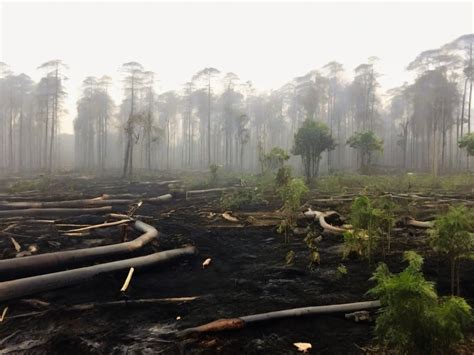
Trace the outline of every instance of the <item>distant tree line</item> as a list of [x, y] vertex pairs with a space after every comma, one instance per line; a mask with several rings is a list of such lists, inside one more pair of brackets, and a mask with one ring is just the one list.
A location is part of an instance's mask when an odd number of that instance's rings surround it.
[[[339, 62], [332, 62], [291, 80], [280, 88], [265, 92], [257, 92], [250, 81], [243, 81], [234, 73], [223, 73], [212, 67], [202, 69], [176, 91], [157, 92], [156, 82], [159, 75], [146, 70], [139, 62], [124, 63], [122, 69], [123, 102], [115, 103], [110, 94], [112, 79], [108, 76], [84, 78], [74, 123], [76, 168], [98, 173], [118, 168], [126, 178], [135, 170], [180, 169], [207, 169], [212, 163], [239, 171], [258, 172], [263, 156], [276, 146], [300, 155], [303, 160], [292, 157], [289, 162], [307, 175], [317, 175], [320, 171], [329, 172], [361, 169], [365, 173], [368, 164], [413, 171], [429, 172], [433, 174], [469, 169], [469, 155], [472, 139], [471, 126], [474, 34], [467, 34], [439, 48], [422, 52], [406, 67], [417, 74], [414, 81], [381, 93], [379, 60], [374, 56], [356, 67], [351, 76]], [[64, 112], [66, 66], [61, 60], [53, 60], [39, 66], [43, 76], [37, 84], [25, 74], [15, 75], [5, 63], [0, 64], [0, 168], [4, 171], [38, 171], [51, 172], [58, 168], [60, 122]], [[301, 143], [308, 139], [325, 139], [325, 144], [314, 143], [308, 149]], [[312, 130], [313, 134], [297, 134], [302, 126]], [[364, 151], [364, 144], [373, 147]], [[313, 158], [309, 152], [317, 153]]]

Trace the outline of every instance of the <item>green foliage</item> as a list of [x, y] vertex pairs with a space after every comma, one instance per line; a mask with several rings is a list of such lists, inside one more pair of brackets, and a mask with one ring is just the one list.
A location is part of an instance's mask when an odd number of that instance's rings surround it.
[[220, 201], [220, 205], [222, 209], [227, 210], [232, 210], [241, 208], [243, 206], [251, 206], [258, 205], [263, 203], [267, 203], [259, 189], [260, 188], [243, 188], [230, 193], [225, 194], [221, 197]]
[[292, 178], [287, 184], [283, 186], [278, 190], [282, 199], [284, 202], [284, 210], [289, 211], [293, 213], [298, 211], [301, 205], [301, 201], [305, 194], [309, 191], [302, 179], [296, 178]]
[[371, 161], [372, 153], [376, 151], [383, 151], [383, 141], [377, 137], [373, 131], [366, 131], [364, 132], [356, 132], [348, 139], [346, 143], [352, 148], [357, 149], [360, 155], [361, 163], [360, 169], [363, 174], [368, 173], [371, 165]]
[[17, 193], [36, 190], [42, 192], [47, 192], [50, 188], [52, 184], [52, 180], [49, 176], [45, 176], [38, 179], [24, 180], [20, 180], [14, 183], [8, 188], [11, 193]]
[[287, 265], [292, 265], [294, 262], [295, 256], [295, 252], [292, 250], [290, 251], [286, 254], [285, 261]]
[[462, 298], [452, 297], [445, 299], [439, 299], [432, 282], [425, 280], [421, 271], [423, 258], [414, 252], [405, 252], [405, 259], [410, 264], [400, 273], [395, 275], [391, 273], [386, 265], [382, 263], [378, 266], [371, 279], [376, 282], [376, 286], [367, 293], [380, 299], [382, 306], [381, 312], [376, 321], [375, 332], [381, 345], [394, 349], [401, 354], [445, 354], [450, 353], [455, 345], [463, 339], [463, 332], [469, 325], [471, 321], [471, 308]]
[[390, 236], [395, 220], [395, 213], [396, 205], [387, 197], [385, 197], [372, 201], [366, 196], [360, 196], [355, 199], [351, 207], [351, 223], [354, 230], [344, 233], [344, 240], [343, 259], [352, 254], [355, 254], [361, 257], [367, 258], [371, 261], [379, 240], [381, 241], [382, 252], [385, 257], [386, 250], [389, 251], [390, 243]]
[[289, 156], [286, 151], [281, 148], [277, 147], [274, 147], [269, 153], [265, 154], [264, 153], [263, 159], [264, 169], [267, 170], [272, 170], [270, 171], [276, 170], [282, 167], [285, 161], [289, 160]]
[[474, 156], [474, 133], [470, 133], [465, 135], [459, 140], [458, 144], [459, 148], [464, 149], [466, 149], [468, 155], [470, 156]]
[[321, 240], [321, 237], [317, 236], [314, 232], [308, 232], [304, 240], [309, 250], [309, 259], [310, 261], [308, 267], [312, 269], [315, 265], [319, 265], [321, 260], [320, 259], [320, 255], [319, 251], [318, 244]]
[[363, 258], [368, 258], [368, 242], [369, 238], [367, 232], [364, 230], [353, 230], [344, 232], [343, 260], [352, 255]]
[[210, 185], [213, 186], [217, 185], [218, 181], [218, 172], [220, 168], [220, 166], [215, 164], [211, 164], [209, 167], [210, 175]]
[[346, 266], [342, 264], [340, 264], [336, 269], [337, 274], [337, 278], [340, 279], [344, 277], [348, 274], [348, 270]]
[[319, 165], [321, 159], [321, 155], [325, 150], [329, 151], [334, 149], [336, 145], [334, 140], [328, 127], [323, 123], [308, 119], [304, 121], [302, 126], [295, 135], [294, 142], [294, 146], [291, 152], [295, 155], [300, 155], [302, 160], [307, 181], [318, 175]]
[[284, 165], [278, 169], [275, 181], [275, 184], [277, 189], [281, 187], [286, 186], [290, 181], [292, 177], [292, 170], [291, 166]]
[[350, 191], [359, 191], [364, 190], [368, 193], [393, 192], [408, 192], [412, 191], [421, 192], [445, 191], [462, 192], [467, 190], [471, 190], [474, 183], [474, 175], [468, 174], [434, 177], [432, 175], [408, 173], [396, 175], [382, 175], [374, 176], [354, 174], [338, 174], [320, 177], [316, 182], [316, 187], [318, 191], [326, 193], [338, 193]]
[[292, 178], [287, 184], [279, 188], [278, 191], [284, 203], [283, 207], [283, 211], [285, 215], [284, 220], [280, 224], [278, 228], [279, 233], [285, 234], [285, 241], [288, 241], [289, 232], [294, 228], [296, 224], [296, 220], [299, 209], [301, 205], [301, 200], [305, 194], [309, 191], [306, 185], [301, 179], [297, 178]]
[[446, 255], [450, 261], [451, 269], [451, 293], [455, 294], [455, 287], [457, 290], [457, 294], [459, 294], [459, 264], [461, 258], [469, 256], [474, 250], [474, 235], [472, 231], [474, 228], [474, 214], [464, 206], [450, 207], [447, 213], [436, 218], [433, 229], [430, 230], [431, 240], [431, 244], [434, 250]]

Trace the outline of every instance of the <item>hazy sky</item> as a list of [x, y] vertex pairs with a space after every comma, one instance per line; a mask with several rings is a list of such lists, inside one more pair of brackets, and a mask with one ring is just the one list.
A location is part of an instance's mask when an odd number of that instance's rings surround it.
[[348, 72], [371, 56], [380, 57], [379, 69], [384, 75], [380, 80], [384, 89], [399, 85], [411, 78], [404, 68], [421, 51], [437, 47], [473, 30], [471, 2], [373, 3], [339, 2], [289, 3], [229, 3], [102, 2], [1, 2], [1, 60], [9, 64], [16, 73], [25, 72], [37, 81], [41, 73], [36, 70], [38, 65], [48, 60], [59, 58], [69, 65], [67, 88], [69, 93], [67, 107], [70, 112], [64, 121], [63, 131], [71, 132], [75, 106], [82, 80], [89, 75], [100, 76], [106, 74], [114, 78], [114, 98], [121, 98], [119, 66], [126, 61], [137, 61], [158, 74], [160, 90], [179, 89], [196, 72], [206, 66], [213, 66], [224, 72], [231, 71], [239, 75], [242, 80], [251, 80], [258, 90], [277, 88], [292, 78], [336, 60], [342, 63]]

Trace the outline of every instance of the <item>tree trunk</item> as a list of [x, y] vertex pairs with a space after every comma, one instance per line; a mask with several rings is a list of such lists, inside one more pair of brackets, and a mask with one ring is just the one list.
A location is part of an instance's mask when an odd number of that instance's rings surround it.
[[180, 257], [194, 255], [197, 250], [193, 247], [187, 247], [183, 248], [160, 252], [145, 256], [122, 260], [86, 267], [64, 271], [19, 279], [0, 283], [0, 301], [4, 301], [37, 293], [80, 283], [88, 280], [100, 274], [130, 269], [132, 267], [136, 269], [141, 269], [163, 263]]

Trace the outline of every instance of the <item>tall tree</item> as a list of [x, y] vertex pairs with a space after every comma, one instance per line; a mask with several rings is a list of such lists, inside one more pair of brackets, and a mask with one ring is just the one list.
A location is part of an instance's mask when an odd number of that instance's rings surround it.
[[207, 67], [195, 74], [192, 80], [200, 80], [204, 81], [207, 88], [208, 107], [207, 112], [207, 164], [210, 165], [212, 164], [211, 155], [211, 113], [212, 91], [212, 78], [219, 74], [220, 72], [217, 68]]

